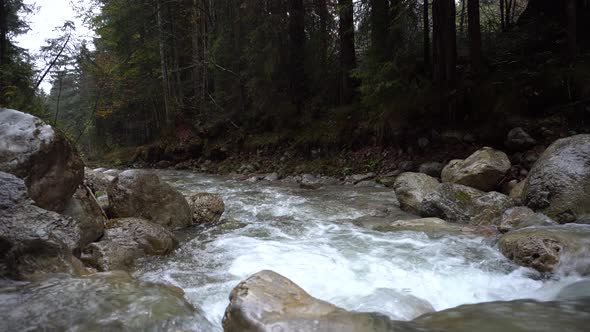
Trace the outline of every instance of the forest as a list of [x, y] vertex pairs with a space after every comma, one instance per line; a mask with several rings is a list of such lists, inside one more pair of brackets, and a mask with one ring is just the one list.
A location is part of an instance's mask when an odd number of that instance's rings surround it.
[[0, 0], [0, 331], [391, 332], [588, 332], [590, 324], [590, 0]]
[[[275, 0], [98, 0], [76, 9], [95, 33], [93, 41], [75, 39], [73, 22], [64, 22], [60, 37], [48, 41], [39, 56], [46, 68], [37, 69], [33, 55], [15, 45], [14, 38], [28, 30], [23, 14], [34, 9], [20, 0], [1, 0], [0, 105], [36, 114], [67, 133], [88, 158], [126, 164], [139, 160], [153, 162], [167, 158], [165, 151], [184, 151], [214, 161], [245, 153], [271, 155], [290, 150], [309, 158], [312, 152], [322, 151], [322, 155], [373, 148], [400, 148], [405, 151], [422, 137], [435, 141], [431, 133], [454, 129], [481, 133], [476, 139], [490, 145], [499, 140], [493, 133], [523, 119], [551, 119], [559, 124], [559, 130], [584, 132], [587, 125], [590, 84], [589, 39], [590, 6], [586, 0], [551, 1], [547, 0], [432, 0]], [[42, 80], [49, 78], [53, 88], [47, 93], [38, 88]]]

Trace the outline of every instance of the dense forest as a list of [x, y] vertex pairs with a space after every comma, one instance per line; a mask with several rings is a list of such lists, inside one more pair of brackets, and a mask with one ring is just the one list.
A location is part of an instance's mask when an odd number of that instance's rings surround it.
[[[558, 115], [562, 128], [584, 131], [590, 95], [590, 3], [586, 0], [460, 0], [274, 0], [96, 0], [90, 8], [77, 8], [95, 33], [93, 45], [75, 38], [73, 22], [64, 22], [59, 39], [48, 40], [40, 55], [48, 66], [36, 70], [33, 57], [15, 45], [14, 37], [27, 31], [23, 13], [33, 10], [20, 0], [1, 0], [0, 61], [0, 105], [37, 114], [66, 132], [91, 159], [118, 150], [134, 155], [124, 148], [150, 145], [187, 146], [211, 159], [224, 159], [228, 151], [270, 153], [283, 146], [307, 153], [373, 146], [407, 146], [416, 139], [439, 128], [471, 128], [475, 132], [495, 132], [495, 127], [510, 126], [508, 118], [516, 116], [540, 118]], [[50, 77], [53, 85], [48, 96], [39, 88], [40, 82]], [[142, 159], [160, 159], [145, 152]]]

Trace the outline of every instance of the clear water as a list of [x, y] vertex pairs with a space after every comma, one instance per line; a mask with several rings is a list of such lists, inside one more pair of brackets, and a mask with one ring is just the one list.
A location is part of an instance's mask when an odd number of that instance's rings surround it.
[[212, 228], [185, 231], [183, 244], [173, 255], [162, 258], [149, 258], [141, 262], [136, 276], [145, 281], [166, 282], [182, 288], [191, 303], [202, 310], [205, 318], [195, 317], [194, 326], [204, 326], [215, 331], [221, 331], [221, 322], [230, 291], [242, 280], [261, 270], [269, 269], [288, 277], [312, 295], [350, 310], [381, 312], [397, 320], [410, 320], [433, 308], [438, 311], [466, 304], [505, 300], [524, 299], [550, 300], [565, 286], [581, 279], [574, 276], [543, 280], [532, 270], [516, 266], [506, 259], [484, 238], [464, 235], [433, 238], [418, 232], [382, 233], [354, 226], [350, 221], [363, 216], [397, 212], [397, 201], [391, 189], [374, 189], [347, 187], [333, 187], [315, 191], [268, 183], [250, 183], [180, 171], [159, 171], [160, 176], [183, 192], [209, 192], [222, 194], [226, 204], [225, 223]]

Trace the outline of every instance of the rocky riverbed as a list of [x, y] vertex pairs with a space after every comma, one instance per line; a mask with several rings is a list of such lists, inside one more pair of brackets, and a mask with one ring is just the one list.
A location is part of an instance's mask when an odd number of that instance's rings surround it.
[[272, 331], [474, 331], [586, 331], [590, 323], [590, 226], [586, 224], [590, 210], [590, 136], [579, 135], [555, 142], [538, 159], [525, 180], [507, 195], [499, 193], [511, 162], [504, 152], [485, 147], [466, 159], [450, 161], [442, 170], [389, 174], [390, 181], [376, 181], [376, 174], [361, 174], [339, 179], [306, 174], [283, 178], [276, 174], [240, 176], [213, 176], [190, 171], [85, 169], [76, 151], [60, 133], [31, 116], [9, 110], [0, 110], [0, 305], [0, 329], [8, 331], [35, 330]]

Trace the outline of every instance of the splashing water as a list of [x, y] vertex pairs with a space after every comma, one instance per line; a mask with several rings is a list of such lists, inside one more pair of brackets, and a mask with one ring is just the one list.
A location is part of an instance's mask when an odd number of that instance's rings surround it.
[[261, 270], [269, 269], [286, 276], [315, 297], [328, 301], [349, 310], [382, 312], [394, 319], [409, 320], [429, 311], [446, 309], [465, 304], [527, 298], [550, 301], [562, 287], [581, 279], [573, 276], [544, 281], [532, 270], [515, 266], [482, 238], [467, 235], [432, 238], [420, 232], [382, 233], [354, 226], [350, 221], [363, 216], [382, 213], [383, 209], [397, 209], [397, 201], [392, 190], [345, 187], [333, 187], [316, 191], [308, 191], [297, 188], [266, 183], [253, 184], [181, 171], [159, 171], [160, 176], [183, 192], [210, 192], [222, 194], [226, 204], [225, 222], [213, 228], [192, 230], [190, 234], [184, 234], [188, 240], [172, 256], [145, 259], [140, 264], [136, 276], [143, 280], [170, 283], [183, 289], [190, 302], [201, 309], [214, 330], [221, 331], [221, 322], [230, 291], [242, 280]]

